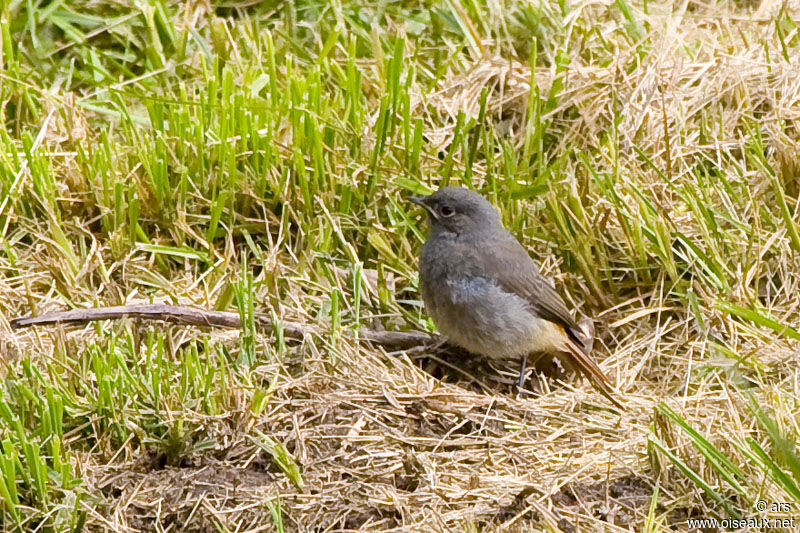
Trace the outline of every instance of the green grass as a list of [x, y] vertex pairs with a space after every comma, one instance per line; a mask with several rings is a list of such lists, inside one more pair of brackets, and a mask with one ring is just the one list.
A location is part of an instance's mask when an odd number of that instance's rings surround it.
[[[596, 531], [685, 530], [688, 517], [754, 516], [754, 500], [798, 502], [797, 393], [798, 290], [800, 133], [796, 77], [800, 15], [790, 4], [613, 2], [591, 3], [454, 0], [384, 2], [98, 2], [13, 0], [0, 6], [0, 347], [6, 352], [0, 403], [0, 529], [12, 531], [166, 530], [178, 524], [187, 531], [301, 530], [567, 528]], [[425, 234], [424, 214], [405, 199], [447, 184], [475, 188], [497, 205], [504, 222], [553, 278], [576, 316], [592, 315], [599, 335], [596, 356], [621, 391], [630, 410], [619, 419], [595, 407], [586, 384], [549, 385], [540, 397], [516, 401], [501, 384], [476, 392], [474, 381], [438, 374], [431, 360], [354, 343], [349, 333], [363, 327], [432, 330], [417, 293], [416, 257]], [[8, 318], [55, 309], [118, 304], [131, 301], [162, 301], [238, 311], [245, 326], [239, 334], [128, 321], [11, 332]], [[285, 338], [279, 320], [307, 323], [318, 332], [298, 341]], [[275, 315], [278, 327], [266, 336], [255, 329], [254, 312]], [[513, 508], [516, 495], [532, 486], [535, 494]]]

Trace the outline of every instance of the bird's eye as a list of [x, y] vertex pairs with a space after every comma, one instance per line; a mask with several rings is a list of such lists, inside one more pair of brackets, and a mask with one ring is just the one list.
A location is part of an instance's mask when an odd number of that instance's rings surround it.
[[449, 217], [455, 214], [455, 210], [450, 206], [448, 205], [442, 205], [439, 210], [442, 217]]

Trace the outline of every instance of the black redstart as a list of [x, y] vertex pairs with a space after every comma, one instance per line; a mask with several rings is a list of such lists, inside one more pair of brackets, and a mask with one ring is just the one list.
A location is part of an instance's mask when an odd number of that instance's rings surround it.
[[473, 353], [492, 359], [522, 359], [519, 387], [523, 385], [528, 358], [543, 354], [557, 355], [567, 367], [578, 370], [590, 379], [594, 386], [616, 406], [622, 407], [613, 397], [614, 388], [583, 346], [582, 332], [558, 294], [517, 240], [502, 226], [498, 213], [488, 201], [477, 193], [465, 188], [445, 187], [426, 197], [410, 197], [411, 201], [424, 207], [429, 214], [430, 232], [422, 250], [419, 267], [421, 295], [427, 310], [443, 334], [453, 343]]

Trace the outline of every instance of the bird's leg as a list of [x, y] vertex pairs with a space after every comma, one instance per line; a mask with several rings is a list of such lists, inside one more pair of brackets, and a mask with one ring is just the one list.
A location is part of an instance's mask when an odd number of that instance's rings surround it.
[[523, 390], [526, 378], [527, 364], [527, 354], [522, 356], [520, 371], [517, 386], [518, 390]]

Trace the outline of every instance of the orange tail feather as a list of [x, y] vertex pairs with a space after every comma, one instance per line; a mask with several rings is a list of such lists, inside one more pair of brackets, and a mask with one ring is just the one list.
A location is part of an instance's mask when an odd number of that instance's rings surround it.
[[565, 342], [565, 350], [569, 357], [569, 362], [588, 378], [595, 388], [613, 404], [620, 409], [625, 409], [614, 397], [617, 392], [609, 380], [592, 358], [581, 350], [571, 339], [567, 338]]

